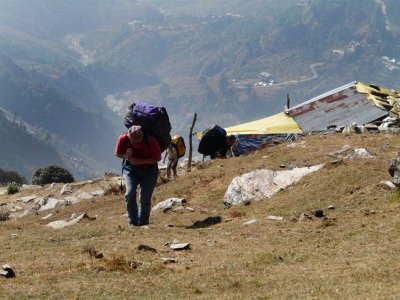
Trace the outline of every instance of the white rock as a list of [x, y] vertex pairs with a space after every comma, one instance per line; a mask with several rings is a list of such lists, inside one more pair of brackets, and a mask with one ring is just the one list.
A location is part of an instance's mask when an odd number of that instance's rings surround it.
[[385, 180], [387, 181], [380, 181], [379, 186], [386, 189], [393, 190], [391, 189], [396, 189], [396, 185], [393, 182], [389, 181]]
[[188, 249], [190, 247], [190, 243], [173, 243], [170, 245], [170, 249], [175, 250], [179, 250]]
[[169, 198], [155, 205], [152, 209], [152, 211], [164, 211], [173, 207], [174, 206], [182, 206], [187, 201], [183, 198]]
[[255, 223], [258, 221], [255, 219], [253, 219], [248, 221], [244, 223], [242, 224], [244, 225], [250, 225]]
[[73, 204], [69, 201], [65, 200], [61, 200], [53, 198], [48, 198], [45, 204], [40, 207], [39, 210], [40, 211], [41, 211], [54, 208], [60, 206], [67, 206]]
[[70, 201], [73, 205], [74, 204], [81, 201], [81, 199], [80, 199], [75, 196], [67, 196], [69, 197], [65, 197], [64, 200]]
[[25, 196], [18, 199], [18, 201], [25, 203], [27, 203], [37, 198], [37, 196], [36, 195], [32, 195], [30, 196]]
[[77, 217], [69, 221], [61, 220], [52, 222], [46, 225], [47, 226], [56, 229], [60, 229], [66, 227], [71, 226], [78, 223], [86, 214], [87, 213], [82, 213]]
[[49, 214], [41, 218], [43, 220], [45, 220], [49, 218], [54, 214], [52, 213]]
[[358, 148], [354, 150], [349, 156], [350, 159], [359, 158], [370, 158], [375, 157], [364, 148]]
[[284, 218], [280, 216], [276, 216], [270, 215], [269, 217], [268, 215], [266, 219], [269, 220], [278, 221], [282, 221], [283, 219]]
[[295, 168], [292, 170], [279, 171], [265, 170], [257, 170], [234, 178], [225, 193], [224, 198], [224, 204], [228, 206], [235, 205], [245, 201], [256, 201], [271, 198], [276, 193], [299, 181], [306, 175], [319, 170], [323, 167], [323, 163], [315, 166], [299, 168]]
[[64, 185], [60, 191], [60, 196], [67, 194], [68, 194], [72, 193], [72, 189], [69, 185], [68, 183]]
[[84, 193], [79, 193], [81, 194], [77, 195], [78, 198], [84, 200], [91, 199], [93, 198], [93, 194], [92, 196], [91, 194], [87, 192], [82, 192]]
[[159, 259], [165, 264], [172, 263], [176, 263], [178, 262], [177, 259], [171, 258], [165, 258], [163, 257]]
[[97, 190], [90, 192], [91, 195], [96, 196], [103, 196], [105, 193], [106, 192], [102, 189], [98, 189], [100, 190]]

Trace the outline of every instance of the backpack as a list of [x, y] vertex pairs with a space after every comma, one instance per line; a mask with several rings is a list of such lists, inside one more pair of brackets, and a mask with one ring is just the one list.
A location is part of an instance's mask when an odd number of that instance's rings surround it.
[[178, 155], [178, 158], [180, 158], [184, 156], [186, 152], [186, 147], [185, 142], [182, 136], [178, 135], [176, 135], [172, 137], [171, 144], [176, 150]]
[[132, 103], [128, 108], [124, 120], [124, 124], [128, 129], [133, 125], [140, 125], [142, 128], [144, 134], [155, 137], [159, 144], [161, 152], [165, 151], [171, 143], [171, 135], [170, 137], [171, 126], [168, 114], [165, 107], [157, 106], [141, 102], [136, 103]]
[[205, 156], [211, 155], [219, 151], [221, 146], [225, 143], [227, 134], [225, 130], [221, 127], [217, 125], [214, 125], [204, 131], [198, 147], [198, 152], [204, 155]]

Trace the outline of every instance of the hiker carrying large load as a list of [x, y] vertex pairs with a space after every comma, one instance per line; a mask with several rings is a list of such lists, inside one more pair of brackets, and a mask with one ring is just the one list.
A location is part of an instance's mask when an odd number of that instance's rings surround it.
[[147, 103], [139, 102], [137, 103], [132, 103], [129, 107], [125, 115], [124, 124], [128, 129], [134, 125], [140, 126], [144, 134], [155, 137], [159, 144], [161, 152], [165, 151], [171, 143], [171, 126], [168, 114], [165, 107], [153, 105]]
[[[115, 151], [115, 155], [123, 160], [122, 169], [122, 173], [125, 179], [126, 190], [125, 195], [125, 202], [128, 215], [128, 226], [144, 226], [150, 223], [151, 199], [159, 174], [158, 163], [161, 159], [161, 152], [167, 149], [170, 144], [171, 140], [170, 132], [171, 128], [169, 117], [165, 108], [145, 103], [138, 102], [130, 105], [125, 115], [124, 124], [129, 130], [121, 134], [117, 139]], [[140, 185], [139, 201], [137, 201], [137, 189]]]
[[231, 147], [236, 142], [236, 138], [233, 134], [228, 136], [226, 132], [221, 126], [215, 125], [203, 131], [201, 139], [198, 148], [198, 152], [206, 156], [210, 156], [211, 159], [220, 158], [226, 158], [228, 151]]
[[170, 179], [171, 177], [171, 171], [172, 171], [174, 179], [178, 177], [177, 170], [177, 166], [179, 158], [183, 157], [185, 155], [186, 151], [186, 147], [185, 142], [182, 136], [178, 135], [174, 135], [172, 138], [171, 143], [168, 149], [164, 158], [164, 163], [165, 161], [166, 156], [168, 156], [167, 173], [167, 178]]

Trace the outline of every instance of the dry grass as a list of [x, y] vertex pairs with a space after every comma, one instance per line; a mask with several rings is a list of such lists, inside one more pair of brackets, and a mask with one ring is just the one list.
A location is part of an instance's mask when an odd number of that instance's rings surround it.
[[[72, 206], [58, 208], [50, 220], [40, 220], [48, 211], [0, 223], [1, 264], [10, 263], [17, 274], [15, 279], [0, 279], [0, 295], [6, 299], [153, 299], [186, 298], [210, 299], [325, 298], [396, 298], [400, 293], [399, 280], [400, 192], [383, 189], [378, 185], [380, 181], [389, 179], [388, 163], [400, 149], [399, 136], [383, 135], [331, 135], [304, 137], [306, 148], [288, 148], [285, 143], [246, 156], [207, 163], [173, 181], [158, 185], [153, 199], [155, 203], [170, 197], [184, 197], [195, 212], [185, 211], [152, 214], [150, 228], [127, 228], [122, 194], [115, 189], [106, 196]], [[233, 177], [259, 168], [281, 170], [280, 165], [291, 164], [301, 166], [328, 163], [324, 169], [303, 179], [300, 183], [279, 193], [271, 199], [225, 209], [222, 202], [223, 195]], [[353, 149], [363, 147], [375, 154], [376, 158], [347, 160], [334, 164], [329, 163], [335, 159], [326, 154], [340, 149], [348, 143]], [[68, 218], [73, 212], [84, 212], [97, 217], [95, 221], [85, 220], [76, 225], [58, 231], [44, 226], [51, 221]], [[174, 252], [166, 245], [175, 239], [192, 244], [189, 250]], [[322, 208], [327, 218], [297, 221], [302, 213], [309, 213]], [[222, 217], [223, 222], [198, 228], [190, 227], [196, 222], [214, 216]], [[277, 215], [285, 217], [282, 222], [267, 221], [267, 215]], [[141, 251], [137, 248], [140, 243], [155, 248], [157, 252]], [[177, 263], [163, 264], [161, 257], [176, 258]], [[257, 219], [257, 223], [249, 225], [242, 224], [251, 219]], [[95, 259], [95, 253], [103, 253], [103, 258]], [[328, 210], [328, 205], [333, 205], [336, 209]]]

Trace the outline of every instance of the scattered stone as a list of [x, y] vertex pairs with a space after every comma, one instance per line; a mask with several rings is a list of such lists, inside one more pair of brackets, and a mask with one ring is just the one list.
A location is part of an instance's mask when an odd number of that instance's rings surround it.
[[173, 207], [174, 206], [182, 206], [187, 202], [186, 199], [182, 198], [169, 198], [155, 205], [152, 209], [152, 211], [163, 211], [163, 212], [167, 211]]
[[196, 211], [195, 210], [194, 208], [189, 207], [185, 207], [186, 210], [192, 212]]
[[343, 148], [338, 151], [334, 152], [332, 152], [328, 153], [328, 156], [337, 157], [335, 158], [340, 158], [342, 153], [349, 151], [351, 149], [349, 145], [346, 145], [342, 147]]
[[2, 206], [6, 206], [8, 204], [4, 202], [0, 202], [0, 208]]
[[157, 250], [147, 245], [141, 244], [138, 246], [138, 250], [141, 251], [147, 251], [157, 253]]
[[334, 210], [336, 208], [332, 205], [329, 205], [327, 208], [331, 210]]
[[72, 192], [72, 188], [68, 183], [64, 185], [60, 191], [60, 196], [67, 194], [71, 194]]
[[49, 214], [41, 218], [43, 220], [45, 220], [49, 218], [54, 214], [52, 213]]
[[392, 181], [384, 180], [380, 181], [380, 184], [379, 182], [378, 186], [384, 189], [386, 189], [391, 190], [396, 189], [396, 185], [393, 181], [393, 178]]
[[177, 212], [185, 210], [185, 207], [181, 206], [179, 206], [177, 207], [172, 210], [173, 212]]
[[269, 220], [278, 221], [282, 221], [283, 219], [284, 218], [280, 216], [276, 216], [270, 215], [269, 217], [268, 215], [266, 219]]
[[175, 250], [175, 251], [189, 249], [190, 247], [190, 243], [174, 243], [170, 244], [170, 249]]
[[253, 219], [248, 221], [244, 223], [242, 224], [244, 225], [249, 225], [253, 224], [257, 222], [257, 219]]
[[374, 157], [373, 155], [364, 148], [356, 148], [358, 149], [354, 149], [354, 150], [349, 156], [350, 159], [361, 158], [370, 158]]
[[100, 190], [96, 190], [89, 193], [93, 196], [104, 196], [105, 192], [103, 189], [98, 189]]
[[23, 210], [23, 207], [22, 207], [18, 205], [14, 206], [14, 211], [19, 211]]
[[9, 264], [4, 264], [0, 269], [0, 276], [7, 278], [15, 278], [16, 276], [15, 272], [14, 271]]
[[36, 195], [32, 195], [30, 196], [25, 196], [18, 199], [17, 201], [25, 203], [27, 203], [37, 198], [37, 196]]
[[305, 213], [302, 213], [299, 218], [299, 222], [307, 220], [311, 220], [313, 219], [312, 216], [309, 215]]
[[11, 236], [12, 237], [14, 238], [19, 236], [20, 235], [16, 233], [12, 233]]
[[60, 229], [66, 227], [71, 226], [78, 223], [78, 222], [84, 218], [88, 218], [88, 219], [92, 220], [94, 219], [90, 217], [85, 213], [83, 213], [69, 221], [63, 220], [55, 221], [45, 225], [54, 229]]
[[320, 218], [324, 217], [324, 214], [322, 209], [318, 209], [313, 212], [313, 213], [316, 217]]
[[337, 159], [339, 160], [333, 160], [329, 162], [333, 165], [339, 164], [344, 162], [343, 161], [342, 159]]
[[165, 258], [163, 257], [159, 259], [165, 264], [173, 263], [177, 263], [178, 262], [177, 259], [171, 258]]
[[91, 194], [87, 192], [83, 192], [77, 195], [78, 200], [79, 199], [84, 200], [92, 199], [94, 196]]
[[73, 204], [80, 202], [82, 199], [77, 198], [79, 197], [72, 196], [68, 196], [63, 199], [69, 201]]
[[61, 200], [53, 198], [44, 198], [44, 202], [46, 202], [42, 205], [40, 205], [39, 211], [50, 209], [61, 206], [68, 206], [72, 204], [70, 201], [66, 200]]

